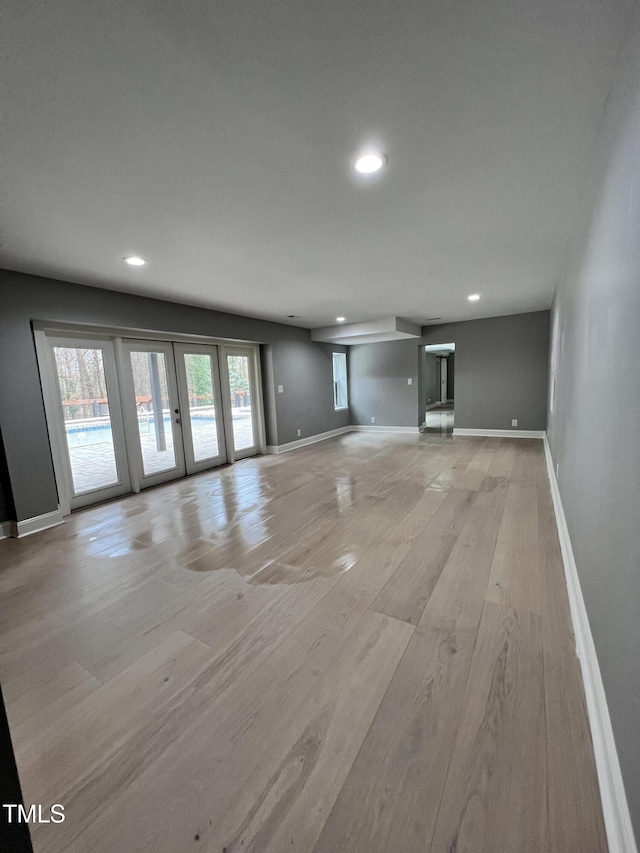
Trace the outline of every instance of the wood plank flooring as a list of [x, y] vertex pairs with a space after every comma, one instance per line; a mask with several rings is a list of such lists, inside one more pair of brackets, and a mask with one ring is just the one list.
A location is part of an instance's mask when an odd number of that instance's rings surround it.
[[36, 853], [178, 853], [190, 850], [267, 853], [602, 853], [607, 850], [586, 710], [541, 442], [537, 440], [353, 433], [280, 456], [256, 458], [73, 515], [64, 526], [21, 540], [0, 541], [0, 675], [26, 803], [64, 804], [65, 822], [31, 827]]

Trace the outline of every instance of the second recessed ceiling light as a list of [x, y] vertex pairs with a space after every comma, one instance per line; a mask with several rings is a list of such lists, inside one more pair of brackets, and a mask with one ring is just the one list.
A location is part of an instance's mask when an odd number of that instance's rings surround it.
[[386, 164], [386, 157], [382, 154], [378, 152], [369, 152], [359, 155], [354, 164], [356, 171], [362, 174], [371, 174], [380, 170]]

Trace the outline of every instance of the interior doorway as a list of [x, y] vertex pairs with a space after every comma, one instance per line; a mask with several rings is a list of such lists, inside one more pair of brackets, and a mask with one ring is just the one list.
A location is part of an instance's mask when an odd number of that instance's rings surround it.
[[62, 514], [87, 506], [256, 454], [264, 449], [264, 440], [257, 346], [89, 335], [36, 330], [36, 337], [44, 398]]
[[422, 361], [422, 386], [421, 390], [422, 410], [421, 415], [422, 419], [420, 428], [422, 432], [431, 434], [452, 435], [455, 417], [455, 343], [425, 345], [420, 354]]

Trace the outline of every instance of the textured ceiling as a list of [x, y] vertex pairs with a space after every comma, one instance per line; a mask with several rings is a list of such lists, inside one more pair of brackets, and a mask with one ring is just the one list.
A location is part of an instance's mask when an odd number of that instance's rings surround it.
[[[419, 322], [432, 317], [453, 320], [541, 309], [549, 307], [580, 202], [580, 193], [611, 78], [630, 2], [590, 0], [409, 0], [242, 2], [235, 0], [69, 0], [60, 3], [20, 0], [5, 15], [2, 160], [3, 206], [3, 267], [311, 326], [331, 325], [339, 314], [354, 322], [393, 314]], [[355, 151], [371, 141], [380, 144], [389, 159], [383, 174], [367, 180], [350, 168]], [[134, 252], [150, 259], [145, 269], [130, 269], [121, 259]], [[470, 292], [482, 293], [480, 303], [467, 303]]]

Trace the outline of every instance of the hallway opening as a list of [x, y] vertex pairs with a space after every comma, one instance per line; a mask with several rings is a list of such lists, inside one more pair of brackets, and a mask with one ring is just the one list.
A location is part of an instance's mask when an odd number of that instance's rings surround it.
[[429, 434], [452, 435], [454, 426], [455, 384], [455, 343], [425, 345], [419, 350], [421, 383], [420, 405], [421, 413], [420, 431]]

